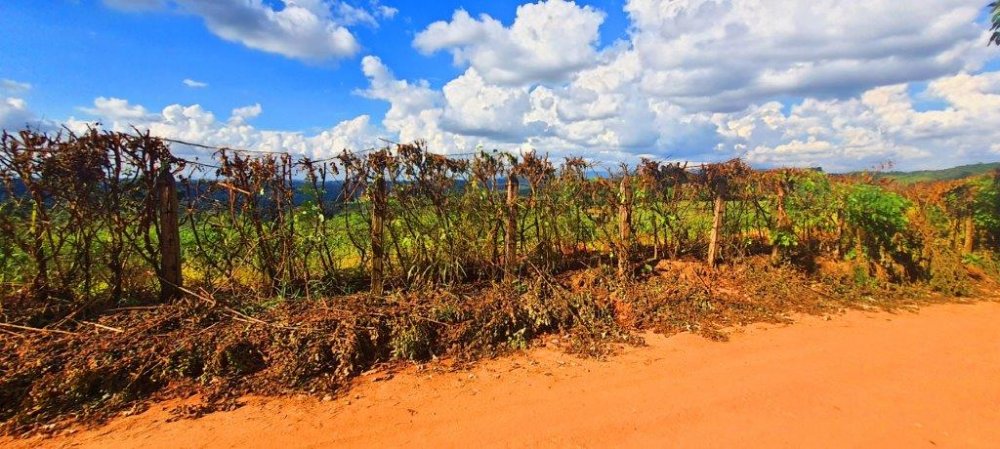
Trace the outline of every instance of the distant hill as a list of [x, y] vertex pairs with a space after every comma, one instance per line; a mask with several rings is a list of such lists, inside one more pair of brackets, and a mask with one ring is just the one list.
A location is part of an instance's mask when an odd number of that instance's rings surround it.
[[983, 163], [960, 166], [946, 169], [936, 170], [928, 170], [905, 172], [883, 172], [878, 174], [877, 177], [882, 178], [889, 178], [903, 184], [910, 184], [918, 182], [933, 181], [941, 181], [961, 179], [990, 173], [1000, 167], [1000, 162]]

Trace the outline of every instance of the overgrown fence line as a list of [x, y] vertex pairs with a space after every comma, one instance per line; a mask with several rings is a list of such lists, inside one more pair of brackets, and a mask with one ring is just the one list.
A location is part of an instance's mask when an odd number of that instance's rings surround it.
[[3, 297], [51, 298], [92, 305], [140, 302], [149, 297], [168, 302], [190, 291], [270, 298], [310, 297], [367, 290], [378, 296], [390, 290], [477, 281], [515, 284], [520, 277], [554, 273], [579, 266], [607, 266], [625, 281], [663, 259], [697, 258], [709, 265], [767, 254], [775, 264], [831, 256], [866, 262], [866, 274], [902, 280], [929, 277], [937, 260], [994, 249], [1000, 239], [1000, 177], [909, 188], [883, 183], [871, 177], [835, 177], [810, 169], [754, 170], [741, 161], [693, 165], [645, 160], [604, 176], [589, 176], [594, 165], [578, 157], [557, 164], [542, 155], [481, 152], [464, 159], [432, 153], [420, 142], [317, 160], [280, 153], [218, 149], [208, 161], [182, 159], [171, 152], [167, 142], [152, 135], [91, 131], [81, 135], [4, 134], [0, 147], [0, 272]]

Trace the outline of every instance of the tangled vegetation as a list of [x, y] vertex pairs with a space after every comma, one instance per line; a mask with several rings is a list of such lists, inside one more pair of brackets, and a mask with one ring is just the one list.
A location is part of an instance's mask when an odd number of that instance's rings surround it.
[[806, 169], [754, 170], [741, 161], [696, 165], [652, 161], [607, 168], [576, 157], [556, 163], [541, 155], [481, 152], [462, 159], [431, 153], [420, 142], [315, 161], [286, 154], [221, 149], [205, 160], [179, 158], [158, 137], [92, 130], [82, 135], [4, 134], [0, 143], [0, 346], [0, 418], [5, 432], [21, 432], [65, 418], [94, 419], [138, 407], [144, 399], [202, 392], [215, 407], [243, 393], [335, 392], [354, 376], [381, 363], [449, 356], [465, 360], [526, 347], [543, 334], [566, 334], [567, 351], [600, 355], [610, 342], [635, 342], [636, 330], [693, 331], [718, 339], [726, 326], [784, 319], [789, 312], [823, 312], [850, 306], [897, 306], [937, 295], [965, 297], [994, 284], [1000, 240], [1000, 174], [952, 181], [899, 185], [869, 174], [833, 175]]

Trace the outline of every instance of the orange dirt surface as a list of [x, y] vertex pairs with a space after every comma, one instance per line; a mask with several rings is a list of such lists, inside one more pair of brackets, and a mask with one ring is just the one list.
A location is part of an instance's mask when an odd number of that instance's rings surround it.
[[1000, 302], [928, 306], [915, 313], [853, 312], [831, 317], [802, 317], [789, 326], [757, 325], [740, 329], [725, 344], [686, 334], [669, 337], [648, 334], [646, 347], [629, 348], [605, 361], [582, 359], [543, 347], [519, 355], [480, 363], [470, 370], [450, 372], [432, 368], [410, 368], [396, 373], [376, 372], [366, 375], [346, 395], [324, 401], [308, 397], [246, 398], [244, 407], [195, 419], [170, 420], [170, 404], [155, 405], [142, 414], [118, 419], [102, 427], [49, 438], [0, 439], [0, 448], [257, 448], [488, 447], [791, 447], [929, 447], [1000, 448]]

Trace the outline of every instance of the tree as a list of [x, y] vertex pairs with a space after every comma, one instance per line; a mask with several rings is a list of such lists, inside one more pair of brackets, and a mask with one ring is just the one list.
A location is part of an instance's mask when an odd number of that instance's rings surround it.
[[990, 10], [991, 22], [991, 26], [990, 30], [992, 32], [987, 45], [994, 44], [1000, 46], [1000, 1], [994, 1], [987, 6]]

